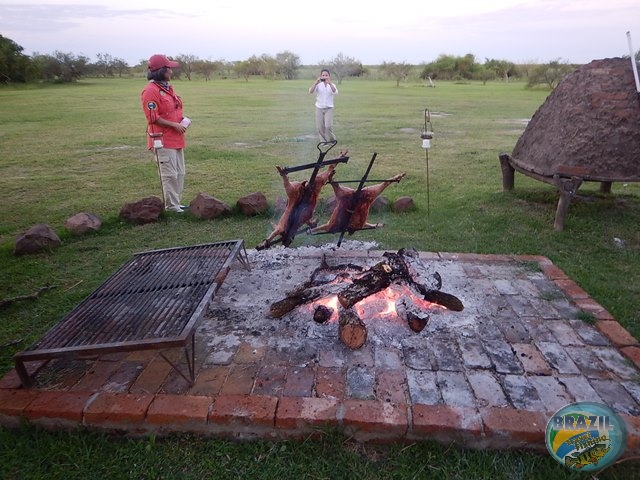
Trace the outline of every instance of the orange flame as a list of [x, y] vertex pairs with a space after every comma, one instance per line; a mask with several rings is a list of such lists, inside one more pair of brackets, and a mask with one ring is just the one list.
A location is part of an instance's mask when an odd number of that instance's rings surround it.
[[[407, 285], [394, 284], [361, 300], [353, 306], [356, 313], [363, 320], [374, 318], [399, 319], [395, 306], [397, 301], [402, 297], [409, 297], [416, 307], [424, 310], [437, 309], [446, 309], [446, 307], [425, 300]], [[305, 306], [312, 312], [320, 305], [330, 308], [333, 311], [329, 322], [337, 322], [341, 307], [339, 303], [337, 295], [331, 295], [319, 299]]]

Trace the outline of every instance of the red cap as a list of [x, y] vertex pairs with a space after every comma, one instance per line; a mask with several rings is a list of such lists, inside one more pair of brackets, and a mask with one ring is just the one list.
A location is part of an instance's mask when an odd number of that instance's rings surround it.
[[149, 58], [148, 64], [148, 68], [151, 72], [165, 67], [175, 68], [179, 66], [179, 63], [174, 61], [169, 60], [165, 55], [155, 54]]

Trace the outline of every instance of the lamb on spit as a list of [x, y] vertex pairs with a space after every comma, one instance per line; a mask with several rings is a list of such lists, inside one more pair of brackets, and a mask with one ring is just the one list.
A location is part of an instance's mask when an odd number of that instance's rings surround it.
[[310, 229], [308, 233], [313, 234], [324, 232], [329, 233], [344, 233], [345, 231], [351, 234], [358, 230], [382, 227], [383, 223], [371, 223], [367, 222], [368, 214], [371, 206], [377, 197], [392, 183], [399, 182], [406, 174], [406, 172], [401, 173], [380, 183], [362, 188], [354, 189], [333, 181], [333, 171], [329, 177], [329, 181], [333, 187], [336, 199], [336, 203], [329, 220], [324, 224]]
[[[259, 250], [267, 248], [277, 241], [281, 241], [284, 246], [289, 246], [302, 225], [306, 224], [311, 228], [316, 226], [317, 222], [312, 218], [322, 189], [335, 172], [337, 163], [346, 163], [348, 151], [343, 150], [336, 159], [323, 162], [323, 153], [319, 159], [309, 181], [290, 181], [287, 170], [280, 166], [276, 166], [277, 171], [281, 175], [287, 199], [287, 205], [277, 225], [273, 225], [274, 229], [270, 235], [260, 244], [255, 248]], [[317, 173], [318, 167], [328, 164], [328, 168], [323, 173]]]

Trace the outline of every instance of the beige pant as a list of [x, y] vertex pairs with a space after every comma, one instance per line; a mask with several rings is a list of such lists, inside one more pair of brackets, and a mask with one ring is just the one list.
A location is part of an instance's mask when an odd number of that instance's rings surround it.
[[179, 210], [180, 208], [184, 186], [185, 168], [184, 153], [183, 149], [174, 149], [162, 148], [156, 150], [159, 169], [164, 197], [165, 209], [171, 211]]
[[333, 108], [330, 107], [326, 108], [316, 108], [316, 126], [318, 131], [319, 137], [322, 141], [327, 142], [336, 140], [333, 130]]

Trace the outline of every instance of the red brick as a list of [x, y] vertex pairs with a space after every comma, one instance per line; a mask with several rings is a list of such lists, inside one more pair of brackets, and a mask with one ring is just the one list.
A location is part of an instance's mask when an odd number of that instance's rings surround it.
[[624, 414], [620, 414], [620, 416], [624, 422], [628, 431], [628, 439], [625, 451], [621, 458], [636, 457], [640, 456], [640, 417]]
[[626, 347], [620, 348], [620, 352], [626, 357], [632, 361], [637, 368], [640, 368], [640, 347], [636, 346], [630, 346]]
[[575, 282], [569, 279], [557, 279], [555, 282], [558, 287], [569, 297], [574, 300], [582, 299], [586, 299], [590, 298], [589, 294], [575, 283]]
[[586, 312], [591, 314], [598, 320], [614, 320], [614, 317], [608, 312], [599, 304], [594, 300], [590, 298], [580, 298], [574, 300], [576, 307]]
[[104, 384], [102, 390], [114, 393], [125, 393], [129, 391], [129, 389], [143, 369], [144, 365], [142, 362], [136, 361], [127, 361], [116, 364], [116, 368]]
[[501, 408], [497, 407], [479, 408], [484, 426], [484, 433], [490, 442], [493, 448], [525, 448], [546, 449], [545, 442], [545, 429], [549, 418], [541, 412], [518, 410], [508, 407]]
[[408, 429], [408, 417], [407, 406], [404, 404], [396, 404], [371, 400], [359, 400], [349, 399], [344, 401], [344, 411], [343, 424], [347, 427], [351, 427], [356, 430], [352, 432], [356, 437], [373, 438], [381, 439], [386, 438], [404, 438]]
[[279, 400], [276, 415], [275, 425], [277, 428], [303, 430], [309, 426], [337, 426], [337, 412], [339, 404], [338, 399], [299, 397], [284, 397]]
[[470, 408], [458, 408], [445, 405], [430, 405], [418, 404], [412, 406], [412, 420], [413, 420], [411, 432], [413, 436], [433, 438], [439, 438], [442, 440], [451, 440], [452, 435], [459, 439], [464, 439], [468, 437], [481, 437], [483, 430], [482, 419], [477, 410]]
[[85, 391], [94, 392], [99, 391], [106, 381], [114, 372], [118, 365], [113, 362], [96, 361], [93, 365], [79, 381], [69, 389], [72, 391]]
[[337, 368], [331, 368], [317, 367], [315, 390], [318, 397], [335, 398], [345, 398], [346, 379], [344, 370]]
[[526, 262], [533, 262], [537, 263], [542, 270], [543, 267], [551, 264], [551, 261], [546, 257], [538, 255], [519, 255], [515, 257], [517, 261]]
[[22, 415], [26, 407], [39, 395], [40, 391], [30, 389], [26, 390], [22, 389], [16, 390], [4, 390], [0, 390], [0, 414], [3, 414], [11, 416], [18, 416]]
[[167, 376], [158, 393], [169, 394], [185, 394], [192, 386], [190, 381], [185, 378], [188, 373], [185, 369], [181, 369], [179, 374], [176, 369], [172, 368]]
[[160, 356], [156, 356], [149, 361], [129, 389], [129, 393], [154, 394], [158, 392], [163, 384], [166, 380], [168, 375], [172, 372], [173, 367]]
[[556, 280], [554, 281], [563, 280], [567, 280], [568, 278], [566, 274], [559, 268], [553, 264], [541, 263], [540, 266], [544, 274], [551, 280]]
[[221, 393], [225, 395], [239, 395], [243, 394], [247, 395], [251, 393], [256, 375], [258, 370], [258, 366], [253, 364], [249, 365], [236, 365], [232, 368], [225, 384], [223, 385]]
[[21, 381], [15, 369], [12, 369], [0, 379], [0, 389], [16, 389], [21, 387]]
[[278, 402], [278, 398], [270, 396], [224, 395], [220, 395], [215, 400], [209, 416], [209, 422], [217, 424], [254, 425], [272, 427], [275, 423], [275, 415]]
[[265, 354], [266, 350], [266, 346], [255, 347], [250, 344], [246, 342], [242, 342], [239, 347], [234, 357], [234, 363], [239, 364], [253, 363], [257, 363], [261, 361]]
[[157, 395], [149, 407], [146, 418], [147, 422], [159, 425], [165, 425], [206, 424], [210, 407], [213, 402], [212, 398], [204, 396], [182, 395]]
[[124, 393], [118, 394], [100, 393], [93, 401], [89, 403], [85, 410], [84, 421], [85, 424], [116, 424], [141, 423], [144, 419], [149, 406], [154, 399], [154, 395], [142, 394], [132, 394]]
[[71, 392], [49, 391], [42, 391], [25, 409], [24, 413], [27, 418], [32, 419], [44, 418], [61, 419], [82, 423], [83, 411], [91, 395], [91, 392]]
[[376, 384], [375, 388], [376, 394], [376, 398], [381, 401], [402, 404], [407, 403], [407, 397], [405, 393], [405, 388], [406, 380], [404, 370], [380, 370], [376, 376]]
[[314, 384], [315, 372], [313, 367], [300, 367], [292, 366], [288, 368], [283, 394], [284, 396], [301, 397], [311, 397]]
[[553, 373], [551, 368], [542, 355], [535, 347], [533, 344], [522, 344], [514, 343], [512, 346], [518, 359], [522, 364], [526, 373], [538, 375], [550, 375]]
[[281, 365], [273, 365], [269, 364], [263, 366], [259, 371], [255, 380], [252, 393], [259, 395], [282, 396], [286, 379], [286, 368]]
[[204, 368], [198, 372], [194, 385], [189, 390], [189, 394], [198, 396], [200, 395], [213, 397], [219, 394], [229, 374], [230, 370], [230, 366], [214, 366], [216, 367]]
[[609, 321], [603, 320], [595, 322], [595, 326], [617, 347], [637, 345], [638, 341], [616, 321]]

